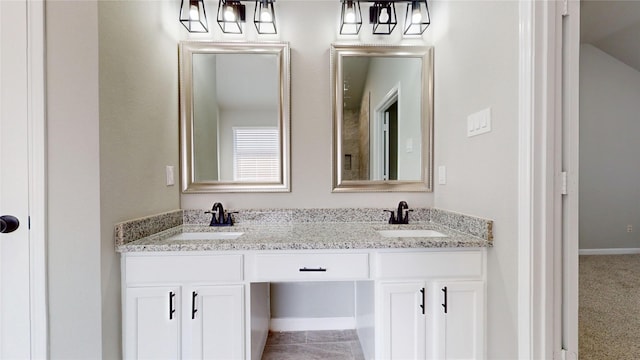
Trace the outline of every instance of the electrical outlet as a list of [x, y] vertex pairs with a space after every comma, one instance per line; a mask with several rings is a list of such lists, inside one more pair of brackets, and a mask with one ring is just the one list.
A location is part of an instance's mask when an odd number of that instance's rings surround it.
[[632, 225], [627, 225], [627, 232], [629, 233], [633, 232], [633, 228]]

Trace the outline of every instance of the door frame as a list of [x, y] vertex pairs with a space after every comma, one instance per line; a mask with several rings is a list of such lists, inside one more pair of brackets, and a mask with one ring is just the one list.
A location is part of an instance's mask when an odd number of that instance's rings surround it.
[[[569, 92], [566, 86], [563, 92], [563, 83], [576, 85], [576, 69], [563, 75], [562, 55], [563, 25], [561, 19], [577, 6], [574, 0], [553, 1], [519, 0], [519, 87], [518, 212], [518, 359], [560, 359], [577, 357], [577, 275], [577, 264], [571, 251], [577, 252], [578, 134], [577, 91]], [[567, 171], [566, 216], [563, 220], [562, 197], [562, 170]], [[568, 46], [573, 47], [576, 40], [575, 27], [579, 22], [575, 16], [569, 27]], [[574, 49], [569, 51], [569, 55], [576, 56]], [[567, 123], [563, 124], [563, 115], [567, 116]]]
[[46, 65], [45, 54], [45, 7], [44, 0], [25, 0], [27, 4], [27, 27], [28, 105], [29, 180], [29, 206], [30, 276], [31, 340], [31, 354], [33, 359], [47, 359], [49, 354], [48, 337], [48, 305], [46, 255], [47, 198], [46, 175], [46, 97], [45, 71]]
[[[372, 133], [370, 137], [372, 140], [370, 155], [372, 167], [371, 170], [371, 178], [374, 180], [383, 180], [385, 169], [383, 168], [385, 155], [379, 150], [382, 150], [384, 145], [384, 131], [381, 130], [385, 121], [386, 111], [394, 102], [399, 102], [400, 96], [400, 83], [398, 83], [391, 88], [374, 108], [373, 115], [373, 122]], [[398, 118], [400, 118], [400, 107], [398, 107]]]

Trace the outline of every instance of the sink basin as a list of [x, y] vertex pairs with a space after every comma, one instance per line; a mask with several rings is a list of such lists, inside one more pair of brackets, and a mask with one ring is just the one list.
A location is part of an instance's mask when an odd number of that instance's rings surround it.
[[447, 237], [446, 235], [434, 230], [421, 230], [401, 229], [396, 230], [381, 230], [377, 231], [381, 236], [386, 237]]
[[245, 233], [242, 232], [183, 232], [170, 237], [166, 240], [230, 240], [235, 239], [239, 237]]

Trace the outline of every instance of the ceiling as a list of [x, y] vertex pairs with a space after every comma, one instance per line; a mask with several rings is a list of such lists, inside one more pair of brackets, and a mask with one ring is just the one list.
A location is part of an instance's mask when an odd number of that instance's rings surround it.
[[640, 71], [640, 16], [640, 1], [634, 0], [581, 0], [581, 43], [589, 43], [635, 69]]

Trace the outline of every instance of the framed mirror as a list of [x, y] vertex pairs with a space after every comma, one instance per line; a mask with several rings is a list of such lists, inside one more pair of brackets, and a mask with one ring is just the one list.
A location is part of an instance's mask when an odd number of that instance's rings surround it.
[[344, 45], [331, 44], [331, 75], [333, 122], [333, 192], [404, 191], [432, 191], [433, 107], [433, 47], [419, 46]]
[[232, 192], [290, 192], [290, 78], [289, 47], [287, 43], [230, 43], [208, 42], [181, 42], [179, 47], [180, 63], [180, 94], [181, 184], [183, 193]]

